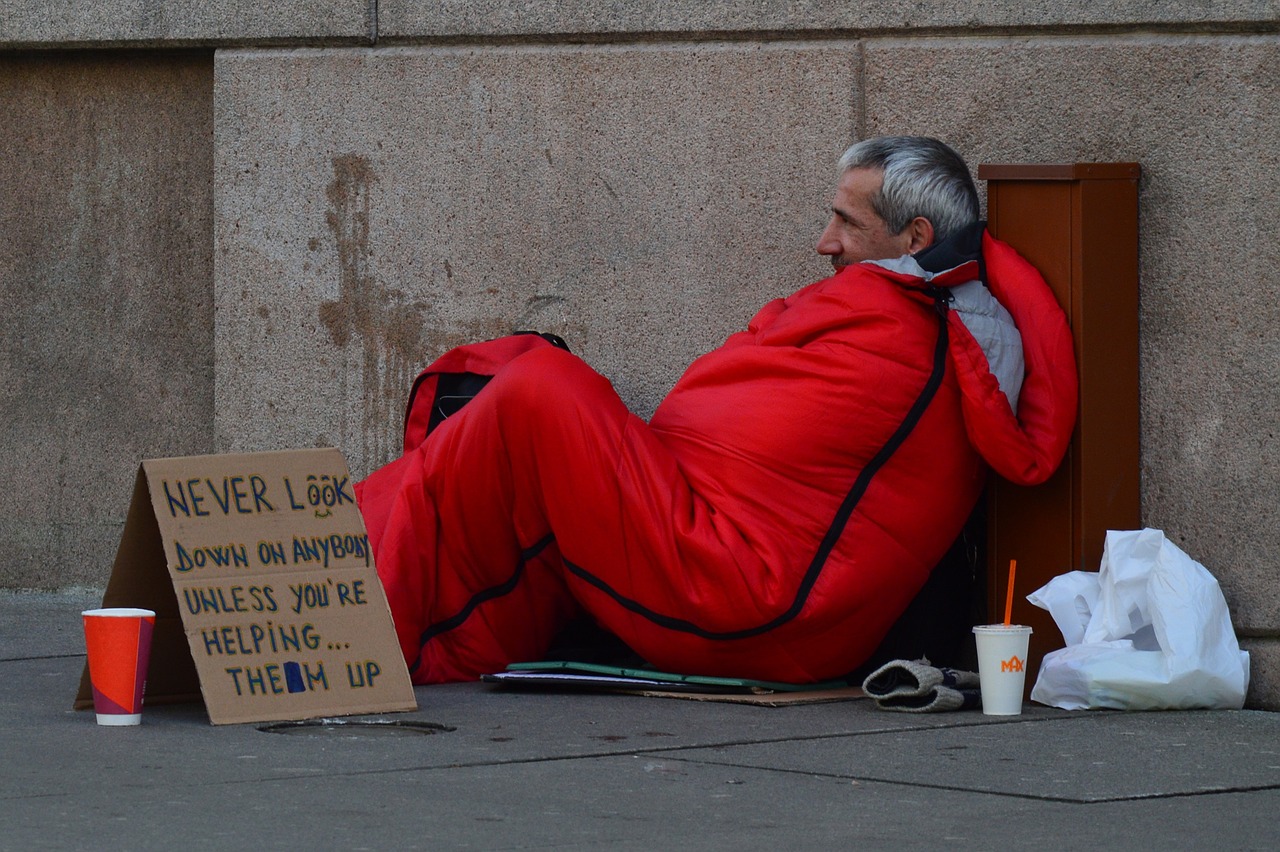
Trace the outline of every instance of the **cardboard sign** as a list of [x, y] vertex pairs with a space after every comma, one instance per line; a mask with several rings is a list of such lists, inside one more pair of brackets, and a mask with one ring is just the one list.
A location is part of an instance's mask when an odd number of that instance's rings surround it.
[[[158, 613], [146, 694], [147, 704], [203, 698], [213, 724], [306, 719], [323, 716], [414, 710], [416, 703], [344, 460], [336, 448], [147, 460], [140, 467], [122, 539], [103, 605], [153, 608]], [[75, 706], [93, 706], [86, 674]]]

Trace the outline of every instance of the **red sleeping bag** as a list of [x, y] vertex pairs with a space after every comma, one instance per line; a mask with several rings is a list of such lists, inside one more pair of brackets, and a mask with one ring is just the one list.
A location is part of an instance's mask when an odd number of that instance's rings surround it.
[[1064, 316], [1038, 273], [1009, 247], [983, 234], [981, 246], [989, 292], [1007, 309], [1020, 334], [1025, 372], [1016, 415], [948, 289], [979, 277], [974, 260], [936, 274], [862, 262], [764, 307], [744, 330], [693, 363], [647, 423], [630, 414], [609, 383], [577, 357], [530, 335], [449, 352], [430, 373], [478, 358], [493, 362], [493, 378], [474, 399], [427, 434], [416, 426], [405, 455], [356, 486], [411, 677], [419, 683], [472, 679], [516, 661], [539, 659], [564, 624], [585, 611], [650, 663], [670, 671], [804, 683], [843, 676], [867, 658], [922, 585], [969, 515], [982, 489], [988, 465], [1015, 482], [1032, 485], [1048, 478], [1063, 457], [1074, 424], [1077, 386], [1071, 339]]

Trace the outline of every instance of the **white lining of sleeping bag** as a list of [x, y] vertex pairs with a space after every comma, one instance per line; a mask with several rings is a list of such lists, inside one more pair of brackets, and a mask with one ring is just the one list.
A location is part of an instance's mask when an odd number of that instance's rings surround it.
[[[949, 307], [957, 313], [984, 353], [990, 369], [1015, 414], [1025, 371], [1025, 365], [1021, 337], [1011, 315], [998, 301], [981, 281], [975, 280], [948, 288], [954, 298]], [[925, 270], [910, 254], [894, 259], [865, 261], [888, 270], [921, 278], [927, 283], [940, 274]]]

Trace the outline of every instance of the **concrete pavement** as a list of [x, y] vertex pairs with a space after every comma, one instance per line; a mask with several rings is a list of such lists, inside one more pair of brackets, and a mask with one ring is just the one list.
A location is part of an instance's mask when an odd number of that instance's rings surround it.
[[774, 707], [617, 695], [522, 692], [471, 684], [416, 689], [417, 712], [271, 730], [271, 725], [210, 726], [200, 704], [147, 708], [140, 728], [99, 728], [91, 713], [70, 710], [84, 660], [78, 613], [101, 598], [88, 593], [0, 593], [0, 849], [102, 848], [555, 849], [826, 849], [1049, 848], [1275, 849], [1280, 842], [1280, 714], [1260, 712], [1071, 713], [1029, 704], [1023, 716], [1002, 720], [971, 712], [918, 716], [881, 712], [868, 700]]

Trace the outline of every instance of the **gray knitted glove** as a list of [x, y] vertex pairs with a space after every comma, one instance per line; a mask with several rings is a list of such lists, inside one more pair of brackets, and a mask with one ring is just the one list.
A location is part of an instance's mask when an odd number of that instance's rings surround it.
[[976, 673], [933, 667], [925, 660], [914, 661], [896, 660], [885, 664], [868, 676], [863, 683], [863, 692], [873, 698], [881, 709], [914, 713], [937, 712], [975, 708], [980, 706], [979, 678]]

